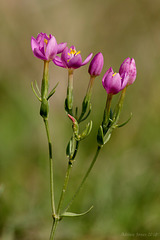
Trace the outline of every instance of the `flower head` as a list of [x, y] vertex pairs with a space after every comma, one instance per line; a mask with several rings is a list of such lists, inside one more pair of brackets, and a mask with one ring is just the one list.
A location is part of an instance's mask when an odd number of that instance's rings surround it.
[[92, 60], [89, 66], [89, 67], [88, 71], [91, 76], [99, 76], [101, 73], [103, 67], [104, 61], [103, 56], [101, 52], [100, 52], [96, 54]]
[[119, 70], [119, 74], [121, 75], [125, 73], [127, 73], [129, 77], [128, 76], [128, 81], [127, 85], [130, 85], [135, 81], [137, 72], [136, 67], [135, 61], [132, 57], [131, 60], [128, 56], [128, 58], [124, 60], [124, 61], [121, 65]]
[[103, 86], [109, 95], [110, 94], [116, 94], [122, 90], [127, 84], [128, 80], [128, 76], [127, 73], [123, 73], [121, 76], [119, 73], [114, 73], [113, 69], [111, 68], [109, 68], [103, 77], [102, 82]]
[[45, 33], [40, 33], [39, 35], [38, 33], [36, 40], [33, 36], [31, 39], [31, 47], [33, 52], [36, 57], [43, 60], [50, 61], [54, 59], [57, 54], [57, 53], [61, 53], [64, 49], [65, 48], [67, 43], [63, 43], [57, 44], [57, 42], [54, 36], [50, 34], [49, 36]]
[[68, 50], [68, 47], [65, 48], [61, 55], [61, 58], [57, 56], [55, 58], [53, 61], [56, 65], [64, 68], [70, 68], [75, 69], [80, 67], [88, 63], [90, 60], [92, 56], [92, 53], [88, 55], [88, 57], [84, 60], [86, 61], [82, 62], [82, 58], [79, 50], [78, 52], [77, 52], [74, 46], [71, 46]]

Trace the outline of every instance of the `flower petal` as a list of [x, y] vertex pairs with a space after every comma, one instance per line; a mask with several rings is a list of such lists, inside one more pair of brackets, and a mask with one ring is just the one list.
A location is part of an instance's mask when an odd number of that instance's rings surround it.
[[48, 60], [46, 58], [38, 48], [35, 48], [33, 52], [36, 57], [43, 60]]
[[68, 43], [62, 43], [58, 44], [58, 47], [57, 54], [62, 53], [65, 48], [67, 44]]
[[53, 60], [54, 64], [60, 67], [66, 68], [66, 67], [59, 56], [56, 56]]
[[114, 72], [113, 71], [112, 67], [110, 67], [106, 72], [103, 77], [102, 80], [102, 84], [105, 89], [106, 87], [106, 78], [109, 73], [112, 72], [112, 76]]
[[67, 69], [68, 65], [68, 47], [66, 47], [62, 53], [61, 55], [61, 59], [63, 63], [66, 67]]
[[[121, 85], [121, 77], [119, 73], [115, 73], [117, 74], [114, 76], [112, 75], [112, 82], [111, 80], [110, 84], [108, 91], [109, 89], [109, 93], [116, 94], [122, 90]], [[113, 73], [109, 73], [111, 74]]]
[[34, 37], [31, 37], [31, 46], [33, 53], [34, 51], [35, 48], [39, 48], [39, 45]]
[[53, 60], [55, 57], [57, 53], [57, 44], [56, 40], [54, 36], [53, 35], [49, 41], [48, 39], [48, 43], [46, 49], [45, 55], [48, 61], [49, 60]]
[[126, 72], [120, 75], [122, 79], [121, 82], [121, 90], [125, 88], [128, 83], [129, 78], [129, 74]]
[[77, 55], [72, 58], [71, 57], [71, 61], [70, 59], [68, 63], [68, 68], [74, 68], [75, 69], [80, 67], [81, 65], [82, 67], [82, 59], [80, 54]]
[[87, 58], [86, 58], [82, 64], [82, 66], [87, 64], [90, 60], [92, 57], [93, 53], [90, 53]]

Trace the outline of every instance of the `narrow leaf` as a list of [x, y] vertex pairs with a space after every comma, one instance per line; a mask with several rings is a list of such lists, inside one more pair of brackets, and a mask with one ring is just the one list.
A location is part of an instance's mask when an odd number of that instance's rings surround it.
[[99, 143], [102, 147], [104, 144], [104, 140], [103, 129], [101, 125], [100, 126], [98, 130], [97, 139], [98, 145]]
[[41, 103], [42, 100], [41, 99], [36, 92], [33, 85], [33, 82], [31, 82], [31, 87], [33, 92], [37, 98]]
[[85, 117], [80, 120], [80, 122], [81, 122], [87, 119], [91, 112], [92, 108], [91, 104], [90, 104], [88, 113], [87, 113]]
[[88, 210], [82, 213], [78, 213], [66, 212], [61, 215], [61, 217], [76, 217], [83, 216], [90, 212], [92, 210], [93, 206], [91, 206]]
[[116, 126], [119, 128], [125, 126], [131, 119], [132, 117], [132, 113], [131, 113], [129, 118], [128, 119], [128, 120], [123, 123], [119, 125]]
[[41, 93], [38, 86], [37, 81], [35, 81], [35, 85], [37, 90], [39, 94], [40, 96], [41, 94]]
[[56, 89], [57, 85], [58, 87], [59, 82], [58, 82], [53, 89], [52, 89], [47, 98], [47, 100], [55, 93]]
[[87, 137], [90, 133], [92, 128], [92, 121], [90, 121], [86, 126], [85, 130], [81, 133], [83, 134], [80, 134], [80, 140], [82, 140]]

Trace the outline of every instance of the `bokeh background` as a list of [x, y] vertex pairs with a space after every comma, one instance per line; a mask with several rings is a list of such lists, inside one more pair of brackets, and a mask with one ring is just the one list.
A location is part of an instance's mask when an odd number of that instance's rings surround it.
[[[94, 209], [87, 215], [80, 218], [66, 219], [59, 224], [57, 231], [57, 240], [110, 240], [133, 239], [160, 239], [160, 120], [160, 13], [160, 0], [46, 0], [17, 0], [13, 1], [1, 0], [0, 16], [1, 36], [0, 81], [0, 240], [43, 240], [48, 239], [51, 226], [50, 205], [48, 153], [45, 131], [42, 120], [39, 115], [39, 104], [31, 89], [31, 82], [36, 80], [40, 86], [43, 68], [43, 61], [35, 58], [31, 50], [30, 43], [31, 36], [35, 37], [40, 32], [52, 33], [56, 38], [58, 42], [67, 42], [69, 46], [73, 44], [81, 51], [83, 59], [91, 52], [95, 54], [100, 51], [103, 53], [105, 61], [101, 76], [96, 79], [93, 92], [92, 104], [93, 110], [90, 117], [94, 122], [94, 129], [91, 134], [81, 145], [72, 173], [66, 201], [70, 198], [75, 188], [80, 181], [95, 152], [96, 146], [96, 135], [98, 127], [101, 122], [106, 99], [106, 93], [102, 86], [101, 81], [103, 74], [111, 65], [116, 72], [124, 59], [128, 57], [135, 57], [137, 68], [137, 78], [134, 84], [128, 88], [121, 118], [121, 122], [125, 121], [132, 111], [133, 116], [130, 122], [124, 127], [115, 131], [109, 143], [104, 147], [94, 168], [87, 182], [72, 207], [71, 211], [82, 212], [94, 204]], [[71, 123], [68, 119], [64, 110], [67, 82], [67, 71], [50, 64], [50, 87], [52, 87], [59, 81], [56, 93], [50, 101], [50, 116], [49, 120], [52, 138], [54, 145], [56, 197], [57, 203], [63, 182], [67, 162], [65, 154], [65, 148], [72, 132]], [[80, 106], [85, 93], [89, 79], [88, 65], [75, 71], [74, 87], [75, 105]]]

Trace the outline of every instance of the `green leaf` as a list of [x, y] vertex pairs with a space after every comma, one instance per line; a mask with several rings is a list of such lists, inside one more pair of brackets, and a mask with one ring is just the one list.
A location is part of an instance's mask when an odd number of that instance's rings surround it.
[[81, 133], [83, 134], [80, 134], [80, 140], [82, 140], [87, 137], [90, 133], [92, 128], [92, 121], [90, 121], [86, 126], [85, 130]]
[[102, 146], [104, 145], [104, 140], [103, 129], [101, 125], [100, 126], [98, 130], [97, 139], [98, 144]]
[[66, 153], [67, 157], [72, 158], [75, 152], [76, 148], [76, 142], [74, 138], [72, 137], [69, 142], [66, 149]]
[[58, 87], [59, 82], [58, 82], [53, 89], [52, 89], [47, 98], [47, 100], [55, 93], [56, 89], [57, 85]]
[[89, 109], [89, 110], [85, 117], [80, 120], [79, 122], [81, 122], [87, 119], [91, 112], [92, 108], [92, 106], [90, 102]]
[[123, 123], [119, 125], [116, 126], [119, 128], [125, 126], [131, 119], [132, 117], [132, 113], [131, 113], [129, 118], [128, 119], [128, 120]]
[[33, 82], [31, 82], [31, 87], [33, 91], [33, 92], [37, 98], [40, 102], [42, 101], [40, 97], [38, 95], [35, 89], [34, 90]]
[[88, 210], [82, 213], [75, 213], [69, 212], [65, 212], [59, 217], [76, 217], [83, 216], [90, 212], [92, 210], [93, 206], [91, 206]]
[[111, 131], [108, 131], [104, 137], [104, 144], [106, 144], [109, 140], [111, 136]]

